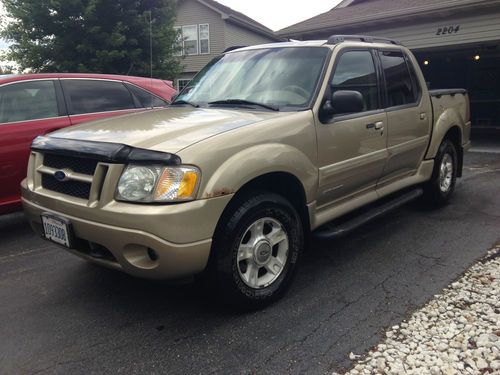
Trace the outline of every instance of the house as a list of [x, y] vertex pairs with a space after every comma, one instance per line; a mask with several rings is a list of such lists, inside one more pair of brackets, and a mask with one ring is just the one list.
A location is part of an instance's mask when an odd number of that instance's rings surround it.
[[182, 47], [182, 55], [184, 55], [182, 62], [184, 66], [183, 72], [175, 81], [176, 87], [180, 90], [214, 57], [223, 52], [226, 48], [234, 46], [246, 46], [281, 41], [286, 39], [277, 36], [273, 31], [263, 25], [241, 13], [236, 11], [213, 0], [178, 0], [177, 17], [174, 27], [181, 32], [179, 42]]
[[392, 38], [400, 41], [413, 51], [431, 88], [442, 88], [463, 87], [469, 91], [471, 102], [472, 130], [499, 134], [500, 122], [500, 1], [496, 0], [349, 0], [343, 0], [337, 6], [326, 12], [275, 32], [283, 37], [302, 40], [325, 39], [332, 34], [361, 34]]

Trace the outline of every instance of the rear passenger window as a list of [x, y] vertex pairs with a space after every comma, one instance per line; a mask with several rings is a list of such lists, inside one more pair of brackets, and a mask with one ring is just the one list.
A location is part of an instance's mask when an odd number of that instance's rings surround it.
[[379, 101], [376, 71], [372, 55], [369, 51], [349, 51], [342, 54], [339, 60], [331, 82], [332, 95], [335, 91], [344, 90], [351, 90], [358, 91], [363, 95], [364, 101], [364, 111], [376, 110], [380, 108]]
[[10, 84], [0, 87], [0, 123], [16, 122], [56, 117], [59, 116], [55, 89], [53, 81], [49, 80], [42, 81], [33, 81]]
[[130, 109], [136, 108], [131, 94], [125, 86], [120, 82], [92, 80], [83, 80], [71, 79], [69, 80], [61, 80], [65, 94], [69, 99], [70, 115], [103, 112]]
[[413, 85], [409, 70], [402, 52], [398, 51], [381, 51], [379, 53], [384, 71], [387, 90], [388, 107], [397, 106], [416, 103], [417, 99], [417, 94]]
[[167, 102], [159, 98], [153, 94], [136, 86], [127, 83], [127, 86], [132, 92], [136, 97], [140, 103], [142, 107], [146, 108], [155, 107], [163, 107], [168, 105]]

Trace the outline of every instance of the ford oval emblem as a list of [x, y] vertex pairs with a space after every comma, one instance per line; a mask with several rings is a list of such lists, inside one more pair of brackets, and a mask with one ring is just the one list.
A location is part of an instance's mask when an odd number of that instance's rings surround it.
[[68, 177], [65, 171], [61, 170], [59, 170], [54, 173], [54, 178], [59, 181], [62, 182], [67, 180], [68, 178]]

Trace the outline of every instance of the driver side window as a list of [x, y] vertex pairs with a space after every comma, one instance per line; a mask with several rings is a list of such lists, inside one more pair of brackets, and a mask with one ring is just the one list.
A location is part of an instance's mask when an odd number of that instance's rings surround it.
[[342, 54], [339, 59], [334, 74], [330, 83], [332, 94], [337, 91], [342, 90], [348, 90], [357, 91], [362, 94], [364, 106], [363, 111], [368, 111], [375, 110], [380, 108], [378, 91], [377, 76], [372, 55], [370, 51], [355, 50], [357, 51], [348, 51]]

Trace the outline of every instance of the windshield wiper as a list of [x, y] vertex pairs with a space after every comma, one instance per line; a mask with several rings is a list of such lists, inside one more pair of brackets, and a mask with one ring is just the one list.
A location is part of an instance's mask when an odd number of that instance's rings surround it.
[[251, 101], [242, 99], [224, 99], [226, 100], [221, 100], [213, 101], [208, 103], [209, 105], [216, 104], [243, 104], [259, 106], [268, 109], [275, 111], [279, 111], [279, 108], [276, 106]]
[[199, 108], [200, 106], [198, 104], [194, 103], [184, 100], [177, 100], [179, 101], [175, 101], [170, 104], [170, 105], [183, 104], [187, 104], [193, 106], [191, 107]]

